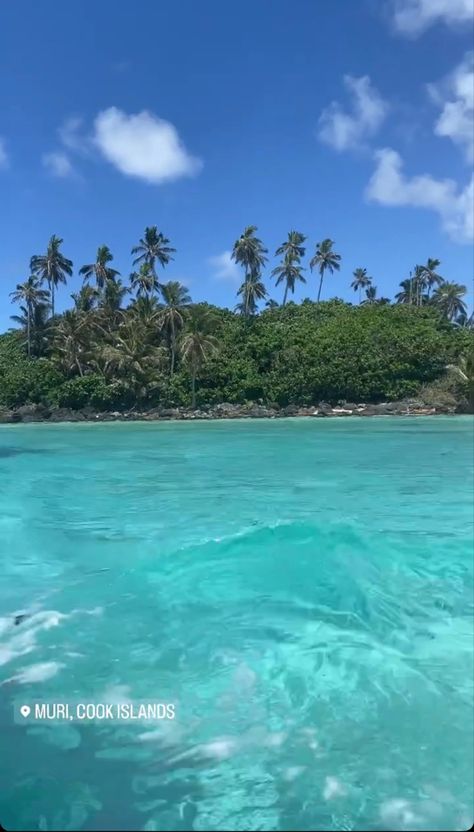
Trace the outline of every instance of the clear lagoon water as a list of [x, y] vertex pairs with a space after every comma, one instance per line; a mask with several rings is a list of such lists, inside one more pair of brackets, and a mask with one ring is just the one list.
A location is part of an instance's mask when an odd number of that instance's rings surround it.
[[[473, 426], [470, 417], [327, 420], [313, 419], [196, 423], [4, 426], [0, 432], [0, 821], [7, 829], [76, 830], [256, 830], [467, 829], [473, 821]], [[159, 720], [34, 722], [17, 716], [20, 705], [41, 702], [158, 702], [175, 703], [176, 718]], [[14, 615], [28, 614], [16, 627]]]

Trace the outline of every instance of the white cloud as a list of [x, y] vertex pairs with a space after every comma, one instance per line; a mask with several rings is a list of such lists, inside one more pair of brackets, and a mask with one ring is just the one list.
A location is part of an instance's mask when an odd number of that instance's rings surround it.
[[8, 167], [9, 161], [6, 149], [5, 148], [5, 144], [4, 140], [0, 137], [0, 168], [4, 168]]
[[45, 168], [54, 176], [60, 178], [68, 178], [74, 176], [74, 169], [67, 155], [61, 151], [52, 151], [54, 152], [47, 153], [42, 156], [42, 162]]
[[319, 119], [319, 138], [339, 151], [358, 146], [367, 138], [374, 135], [381, 125], [387, 114], [388, 106], [372, 84], [368, 75], [357, 78], [348, 75], [344, 77], [344, 83], [352, 97], [350, 113], [344, 111], [339, 103], [334, 101], [323, 111]]
[[240, 281], [241, 277], [239, 266], [231, 258], [231, 251], [227, 250], [220, 254], [209, 258], [208, 262], [214, 270], [214, 275], [217, 279], [236, 283]]
[[453, 142], [461, 147], [470, 163], [474, 158], [474, 52], [469, 52], [451, 74], [440, 83], [429, 85], [429, 91], [433, 99], [442, 109], [434, 129], [437, 135], [450, 138]]
[[394, 0], [393, 6], [394, 10], [393, 18], [395, 26], [399, 31], [405, 34], [415, 36], [421, 33], [434, 23], [443, 22], [449, 25], [464, 24], [474, 20], [474, 5], [472, 0]]
[[451, 179], [438, 180], [427, 173], [409, 178], [403, 172], [403, 163], [399, 154], [392, 149], [386, 148], [376, 152], [377, 165], [366, 191], [367, 198], [383, 205], [394, 206], [410, 206], [426, 208], [434, 211], [439, 215], [443, 229], [457, 242], [468, 242], [474, 238], [474, 175], [465, 189], [460, 189], [455, 181]]
[[189, 155], [173, 125], [147, 111], [129, 115], [114, 106], [99, 113], [94, 121], [94, 143], [106, 159], [124, 174], [139, 178], [149, 183], [158, 184], [185, 176], [196, 174], [202, 167], [202, 161]]

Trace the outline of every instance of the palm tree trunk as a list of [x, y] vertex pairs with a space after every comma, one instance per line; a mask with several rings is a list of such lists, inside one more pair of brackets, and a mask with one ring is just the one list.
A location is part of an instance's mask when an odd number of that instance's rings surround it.
[[31, 354], [31, 309], [30, 304], [27, 304], [27, 352], [29, 358]]
[[191, 407], [194, 411], [196, 408], [196, 380], [197, 368], [194, 360], [192, 365], [191, 386], [191, 390], [192, 394]]
[[51, 310], [52, 316], [54, 319], [55, 309], [55, 298], [54, 289], [55, 289], [54, 285], [54, 281], [50, 282], [51, 303]]
[[83, 377], [83, 371], [80, 363], [78, 358], [76, 358], [75, 362], [77, 367], [79, 371], [80, 376]]
[[283, 300], [282, 306], [283, 304], [283, 307], [286, 303], [288, 291], [288, 284], [287, 282], [285, 289]]
[[175, 336], [174, 323], [171, 319], [171, 351], [170, 372], [170, 376], [172, 376], [174, 372], [175, 360]]
[[362, 289], [361, 285], [359, 285], [359, 306], [361, 303], [361, 293]]
[[324, 274], [325, 273], [321, 272], [319, 287], [317, 298], [317, 303], [321, 302], [320, 301], [320, 297], [322, 288]]

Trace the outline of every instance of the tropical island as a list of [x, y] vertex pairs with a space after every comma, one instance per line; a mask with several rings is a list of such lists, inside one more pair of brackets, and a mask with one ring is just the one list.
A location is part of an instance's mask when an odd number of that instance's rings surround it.
[[[318, 242], [305, 268], [306, 236], [292, 230], [275, 252], [276, 262], [269, 275], [282, 299], [271, 299], [263, 277], [269, 254], [254, 225], [246, 228], [233, 246], [232, 257], [242, 268], [243, 277], [234, 311], [204, 303], [193, 303], [187, 288], [177, 281], [164, 281], [165, 269], [176, 253], [168, 238], [153, 225], [131, 250], [133, 270], [126, 281], [113, 266], [113, 255], [106, 245], [99, 246], [95, 260], [78, 268], [84, 285], [71, 296], [73, 307], [56, 313], [56, 293], [73, 273], [73, 262], [62, 252], [63, 239], [52, 235], [45, 253], [31, 256], [29, 277], [10, 295], [18, 310], [11, 317], [17, 326], [0, 336], [0, 422], [110, 418], [166, 418], [289, 415], [335, 415], [418, 412], [439, 413], [474, 412], [473, 321], [465, 301], [466, 287], [440, 276], [440, 261], [430, 257], [424, 265], [417, 264], [392, 298], [378, 297], [377, 288], [364, 267], [355, 268], [351, 285], [357, 301], [354, 305], [337, 298], [321, 299], [331, 276], [340, 269], [341, 257], [330, 238]], [[310, 296], [298, 304], [290, 300], [298, 283], [307, 283]]]

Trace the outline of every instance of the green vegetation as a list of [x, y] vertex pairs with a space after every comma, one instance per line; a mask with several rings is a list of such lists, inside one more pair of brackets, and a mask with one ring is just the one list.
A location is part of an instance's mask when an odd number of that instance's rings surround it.
[[[176, 252], [167, 238], [155, 227], [146, 228], [143, 237], [132, 250], [134, 270], [126, 282], [113, 267], [113, 255], [105, 244], [99, 247], [94, 261], [78, 269], [85, 283], [72, 297], [74, 306], [61, 314], [54, 314], [54, 292], [73, 273], [73, 264], [61, 252], [62, 239], [52, 236], [45, 255], [31, 257], [31, 274], [11, 295], [20, 312], [11, 317], [20, 327], [0, 336], [0, 407], [15, 407], [27, 403], [74, 408], [90, 407], [99, 410], [145, 409], [156, 406], [192, 406], [205, 404], [259, 402], [281, 405], [311, 405], [323, 399], [373, 402], [415, 395], [423, 391], [430, 396], [459, 394], [474, 403], [472, 388], [472, 318], [468, 321], [464, 286], [446, 281], [438, 272], [439, 260], [429, 259], [425, 265], [417, 265], [408, 279], [402, 281], [395, 302], [379, 297], [373, 280], [361, 266], [353, 271], [352, 289], [360, 294], [358, 306], [336, 299], [320, 301], [326, 274], [334, 281], [342, 261], [329, 237], [317, 244], [309, 265], [315, 281], [303, 276], [306, 235], [293, 229], [274, 254], [280, 261], [271, 271], [276, 287], [283, 287], [282, 304], [269, 298], [262, 273], [269, 255], [254, 226], [248, 226], [234, 244], [232, 258], [244, 269], [235, 312], [204, 303], [193, 304], [187, 289], [177, 281], [163, 281], [164, 270]], [[317, 301], [289, 302], [297, 282], [310, 283]], [[267, 301], [259, 312], [260, 301]]]

